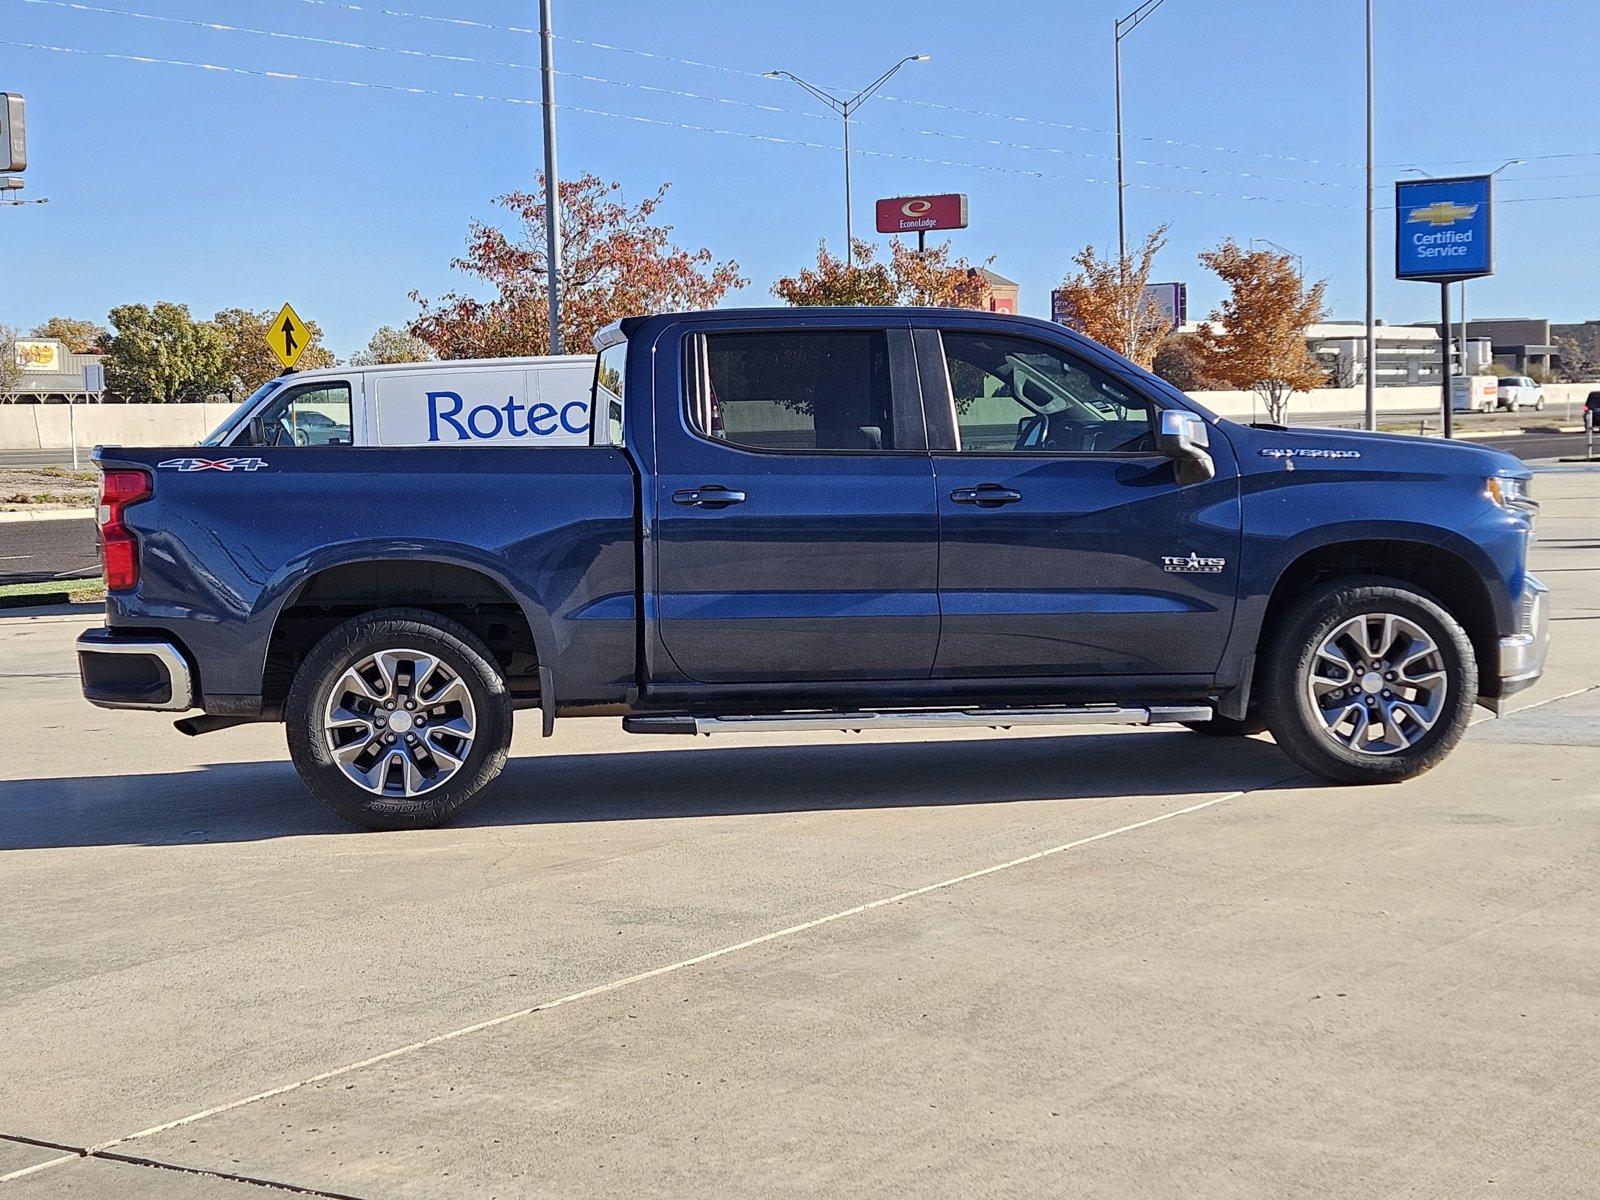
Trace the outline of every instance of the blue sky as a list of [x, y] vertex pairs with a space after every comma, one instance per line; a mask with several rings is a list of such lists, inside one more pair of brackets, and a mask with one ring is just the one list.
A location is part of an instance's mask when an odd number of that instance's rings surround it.
[[[752, 281], [738, 301], [768, 303], [771, 280], [811, 260], [819, 236], [843, 242], [840, 152], [838, 127], [795, 85], [754, 77], [771, 66], [853, 90], [903, 54], [925, 52], [859, 114], [854, 167], [856, 231], [871, 236], [874, 197], [945, 190], [969, 193], [971, 228], [953, 235], [958, 251], [1020, 281], [1023, 311], [1047, 316], [1049, 290], [1084, 243], [1115, 243], [1112, 115], [1111, 22], [1134, 1], [923, 0], [914, 4], [555, 0], [562, 174], [595, 171], [637, 199], [672, 181], [663, 215], [682, 243], [736, 259]], [[171, 298], [206, 316], [223, 306], [275, 307], [285, 299], [323, 326], [336, 353], [355, 351], [375, 327], [413, 316], [412, 289], [434, 296], [463, 282], [449, 267], [472, 218], [493, 216], [492, 195], [531, 183], [540, 157], [537, 107], [160, 65], [0, 45], [0, 89], [24, 93], [30, 106], [28, 194], [50, 204], [0, 208], [0, 321], [25, 328], [55, 313], [100, 319], [111, 304]], [[1362, 7], [1360, 0], [1170, 0], [1123, 44], [1131, 231], [1172, 223], [1158, 277], [1189, 281], [1191, 313], [1209, 309], [1218, 291], [1193, 256], [1224, 236], [1269, 238], [1302, 255], [1309, 275], [1326, 279], [1335, 316], [1361, 315]], [[1591, 5], [1480, 0], [1378, 0], [1379, 203], [1404, 163], [1457, 174], [1528, 158], [1500, 176], [1495, 276], [1470, 286], [1471, 314], [1600, 318], [1600, 137], [1592, 118], [1600, 37]], [[383, 14], [382, 7], [518, 27], [537, 24], [535, 0], [364, 0], [365, 12], [333, 0], [73, 0], [73, 4], [391, 48], [357, 49], [13, 0], [0, 0], [0, 40], [508, 98], [537, 96], [535, 72], [485, 62], [536, 63], [537, 39], [524, 34]], [[1379, 213], [1379, 314], [1394, 322], [1437, 315], [1437, 290], [1392, 276], [1392, 218]], [[396, 53], [396, 48], [481, 60], [463, 64]], [[597, 47], [594, 42], [653, 52], [657, 59]], [[787, 139], [765, 142], [681, 125]]]

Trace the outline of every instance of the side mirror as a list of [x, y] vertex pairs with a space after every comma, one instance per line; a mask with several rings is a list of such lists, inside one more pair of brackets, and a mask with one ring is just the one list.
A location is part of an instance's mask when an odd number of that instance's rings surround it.
[[1204, 420], [1196, 414], [1181, 410], [1165, 409], [1160, 412], [1157, 434], [1157, 447], [1160, 453], [1174, 462], [1179, 483], [1184, 484], [1202, 482], [1213, 478], [1216, 473], [1214, 461], [1208, 452], [1209, 432]]
[[259, 415], [252, 418], [249, 423], [249, 444], [258, 447], [269, 445], [266, 430], [264, 419]]
[[1048, 431], [1048, 419], [1041, 415], [1033, 414], [1020, 419], [1018, 423], [1018, 436], [1016, 442], [1016, 449], [1040, 449], [1044, 447]]

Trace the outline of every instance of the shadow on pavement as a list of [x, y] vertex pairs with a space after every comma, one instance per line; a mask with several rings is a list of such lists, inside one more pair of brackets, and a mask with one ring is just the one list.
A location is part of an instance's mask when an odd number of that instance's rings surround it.
[[[1035, 737], [937, 742], [799, 745], [532, 756], [513, 760], [483, 800], [454, 827], [544, 824], [1145, 796], [1197, 797], [1282, 781], [1294, 768], [1271, 742], [1258, 739], [1216, 739], [1175, 731], [1065, 738]], [[227, 763], [176, 773], [24, 780], [0, 784], [0, 850], [82, 846], [204, 844], [355, 831], [316, 802], [287, 763]], [[1317, 786], [1302, 775], [1284, 786]]]

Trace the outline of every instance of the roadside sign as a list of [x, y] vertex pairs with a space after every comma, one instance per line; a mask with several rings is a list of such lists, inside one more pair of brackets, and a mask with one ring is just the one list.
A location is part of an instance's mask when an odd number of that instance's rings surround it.
[[1492, 235], [1492, 179], [1488, 175], [1396, 182], [1396, 278], [1447, 283], [1493, 274]]
[[0, 93], [0, 173], [25, 171], [27, 164], [24, 100], [22, 96], [14, 93]]
[[93, 363], [83, 366], [84, 392], [91, 395], [97, 395], [103, 393], [105, 389], [104, 376], [104, 366], [99, 363]]
[[289, 304], [285, 303], [268, 328], [267, 339], [270, 347], [286, 368], [292, 368], [304, 352], [310, 336], [309, 330]]
[[879, 233], [924, 232], [931, 230], [966, 228], [968, 224], [967, 197], [963, 194], [941, 194], [935, 195], [879, 199], [876, 203], [876, 226]]
[[1071, 325], [1073, 313], [1072, 307], [1064, 292], [1059, 289], [1053, 289], [1051, 293], [1051, 321], [1065, 325]]
[[1187, 320], [1187, 301], [1186, 284], [1180, 282], [1148, 284], [1144, 290], [1145, 299], [1153, 302], [1171, 329], [1179, 329]]

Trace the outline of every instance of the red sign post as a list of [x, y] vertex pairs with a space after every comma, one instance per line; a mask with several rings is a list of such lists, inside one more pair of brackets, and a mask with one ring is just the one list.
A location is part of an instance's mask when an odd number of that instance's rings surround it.
[[929, 230], [955, 229], [966, 228], [968, 224], [967, 198], [963, 193], [879, 199], [876, 203], [876, 226], [879, 233], [925, 233]]

